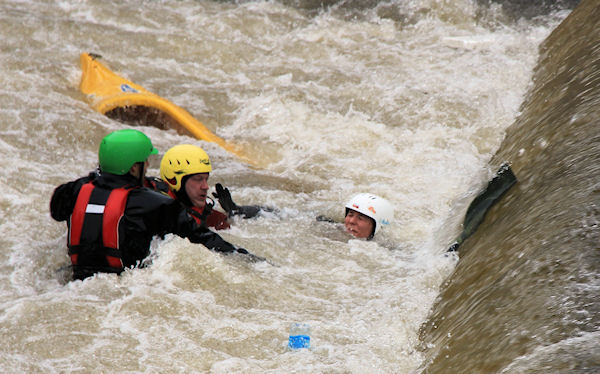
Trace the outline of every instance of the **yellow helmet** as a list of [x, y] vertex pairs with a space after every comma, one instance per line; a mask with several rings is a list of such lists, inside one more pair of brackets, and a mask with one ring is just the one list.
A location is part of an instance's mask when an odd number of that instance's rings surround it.
[[161, 177], [169, 186], [175, 192], [179, 191], [182, 187], [182, 179], [186, 176], [201, 173], [208, 173], [212, 171], [211, 163], [209, 157], [205, 151], [200, 147], [188, 144], [182, 144], [170, 148], [164, 155], [161, 161], [160, 168], [160, 173]]

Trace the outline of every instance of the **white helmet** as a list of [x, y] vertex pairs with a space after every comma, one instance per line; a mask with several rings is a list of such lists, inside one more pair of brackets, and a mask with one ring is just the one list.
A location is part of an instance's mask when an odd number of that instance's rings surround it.
[[391, 203], [387, 200], [376, 195], [366, 193], [362, 193], [353, 197], [351, 200], [346, 203], [346, 216], [349, 208], [363, 214], [373, 219], [375, 223], [373, 232], [371, 237], [375, 235], [381, 227], [389, 225], [394, 220], [394, 212]]

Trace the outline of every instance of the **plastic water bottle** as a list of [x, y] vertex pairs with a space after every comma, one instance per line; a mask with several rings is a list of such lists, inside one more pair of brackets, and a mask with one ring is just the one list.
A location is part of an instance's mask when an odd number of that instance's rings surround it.
[[290, 329], [288, 344], [288, 347], [293, 350], [305, 348], [310, 348], [310, 326], [305, 323], [292, 323]]

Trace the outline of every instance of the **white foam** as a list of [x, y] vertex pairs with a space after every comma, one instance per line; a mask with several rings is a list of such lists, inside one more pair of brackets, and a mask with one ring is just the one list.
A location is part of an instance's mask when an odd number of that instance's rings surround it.
[[[361, 20], [345, 19], [334, 11], [324, 11], [312, 18], [307, 12], [269, 1], [238, 4], [185, 1], [138, 4], [48, 4], [4, 2], [0, 7], [4, 52], [0, 52], [0, 156], [1, 222], [0, 260], [1, 326], [10, 338], [0, 357], [0, 365], [21, 372], [107, 371], [158, 372], [171, 370], [182, 372], [410, 372], [421, 363], [415, 348], [418, 329], [457, 258], [441, 254], [458, 230], [466, 204], [491, 174], [486, 165], [516, 114], [535, 62], [537, 46], [551, 28], [540, 26], [483, 29], [474, 22], [474, 3], [466, 0], [457, 5], [426, 1], [395, 5], [408, 16], [406, 23], [380, 19], [374, 11]], [[262, 167], [253, 169], [217, 145], [155, 128], [143, 128], [161, 153], [180, 142], [200, 145], [210, 154], [214, 168], [210, 181], [228, 185], [236, 203], [274, 205], [280, 212], [248, 221], [238, 220], [222, 237], [272, 261], [273, 265], [248, 263], [240, 256], [223, 256], [173, 236], [153, 243], [151, 266], [118, 276], [105, 274], [66, 284], [57, 269], [67, 265], [65, 225], [50, 220], [47, 204], [54, 187], [96, 168], [98, 143], [109, 132], [126, 126], [91, 110], [77, 89], [79, 52], [100, 53], [106, 64], [133, 81], [184, 107], [220, 136], [249, 148]], [[314, 221], [319, 213], [341, 219], [344, 202], [354, 193], [368, 191], [384, 196], [395, 205], [396, 224], [373, 242], [349, 240], [338, 225]], [[312, 350], [290, 353], [286, 348], [289, 322], [304, 321], [312, 326]], [[157, 176], [159, 155], [151, 163], [150, 173]]]

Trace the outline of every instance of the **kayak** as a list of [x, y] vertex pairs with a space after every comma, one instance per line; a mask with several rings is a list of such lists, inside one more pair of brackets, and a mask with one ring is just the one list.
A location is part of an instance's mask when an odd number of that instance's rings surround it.
[[135, 125], [152, 126], [164, 129], [173, 128], [181, 134], [191, 135], [198, 139], [218, 144], [224, 149], [248, 162], [252, 163], [248, 157], [242, 154], [239, 148], [227, 142], [213, 133], [184, 109], [132, 82], [118, 75], [98, 61], [99, 55], [88, 53], [81, 53], [80, 60], [82, 74], [80, 89], [93, 109], [112, 118]]

